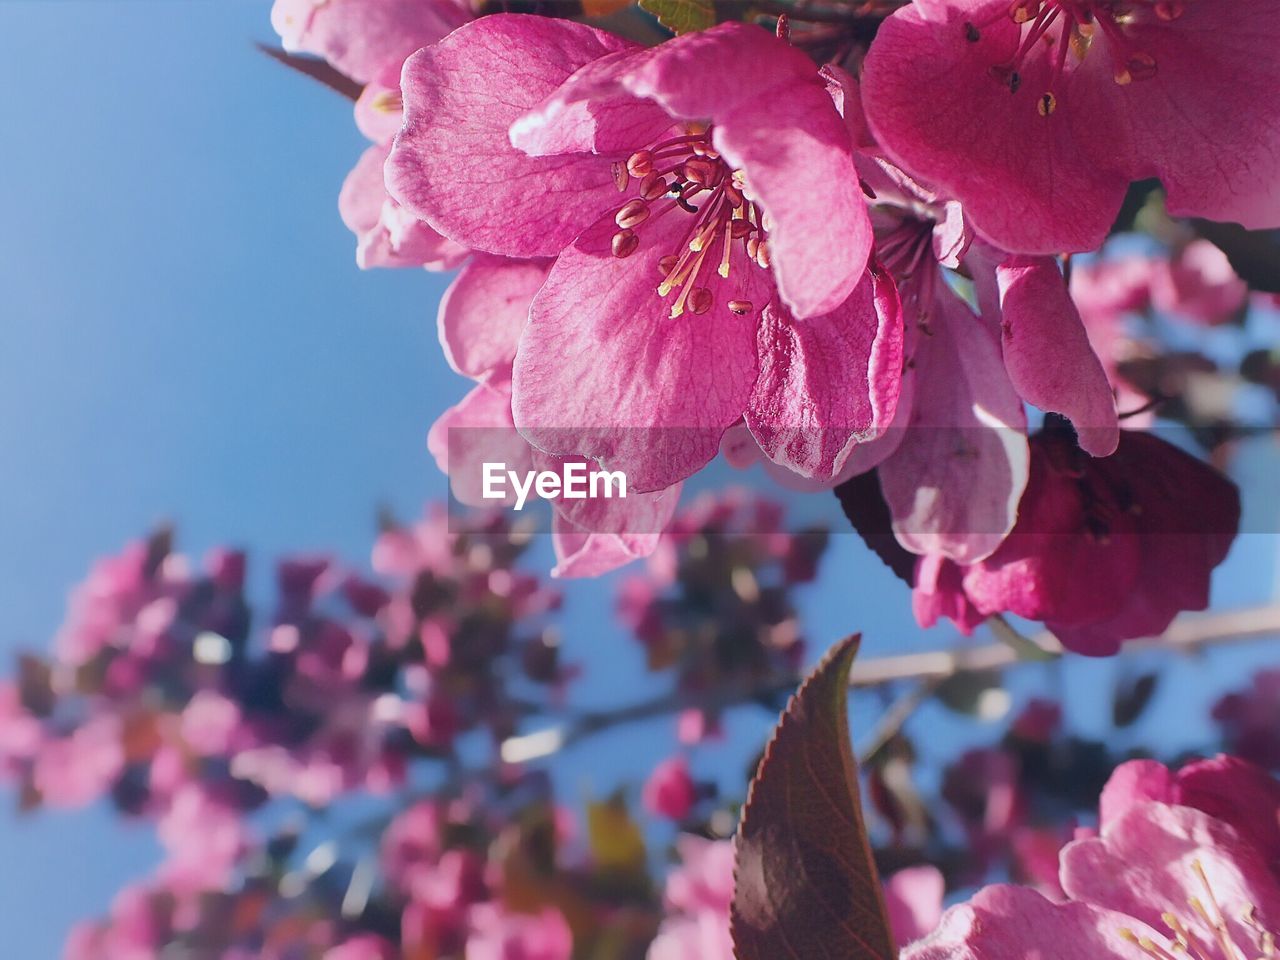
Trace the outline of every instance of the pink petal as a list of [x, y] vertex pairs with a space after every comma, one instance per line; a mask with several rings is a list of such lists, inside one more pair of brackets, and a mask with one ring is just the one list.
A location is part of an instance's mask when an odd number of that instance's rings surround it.
[[652, 51], [644, 49], [627, 49], [600, 58], [580, 68], [544, 100], [514, 122], [509, 130], [512, 144], [530, 156], [546, 156], [564, 153], [620, 153], [623, 159], [632, 152], [651, 144], [673, 125], [673, 119], [659, 104], [638, 97], [622, 85], [621, 78], [638, 63], [652, 55]]
[[1141, 759], [1128, 761], [1116, 767], [1104, 786], [1099, 799], [1099, 825], [1104, 830], [1120, 819], [1134, 806], [1149, 801], [1172, 802], [1175, 795], [1175, 783], [1173, 774], [1161, 762]]
[[[1020, 71], [1021, 81], [1016, 93], [991, 73], [1011, 58], [1020, 30], [1008, 15], [1008, 0], [931, 0], [902, 7], [882, 25], [864, 66], [863, 84], [868, 120], [881, 145], [901, 166], [962, 202], [977, 231], [1004, 248], [1033, 254], [1095, 249], [1106, 236], [1131, 179], [1120, 163], [1127, 139], [1114, 107], [1115, 89], [1107, 56], [1098, 50], [1064, 78], [1053, 114], [1041, 116], [1037, 103], [1049, 87], [1050, 51], [1034, 50]], [[981, 43], [966, 40], [969, 24], [981, 24]]]
[[1156, 61], [1156, 76], [1109, 89], [1132, 143], [1128, 179], [1158, 176], [1166, 188], [1169, 213], [1238, 222], [1251, 229], [1280, 226], [1280, 121], [1273, 98], [1253, 96], [1250, 91], [1280, 89], [1280, 19], [1271, 0], [1233, 0], [1229, 3], [1185, 3], [1180, 17], [1170, 23], [1136, 22], [1129, 30], [1130, 45]]
[[473, 17], [468, 4], [447, 0], [276, 0], [271, 12], [272, 23], [288, 51], [310, 53], [323, 57], [346, 75], [360, 82], [367, 82], [388, 62], [398, 65], [413, 51], [440, 39]]
[[390, 61], [365, 86], [356, 102], [353, 112], [357, 127], [364, 136], [374, 143], [389, 144], [399, 129], [403, 119], [403, 113], [400, 89], [400, 78], [402, 63], [398, 61]]
[[1002, 314], [1003, 354], [1008, 375], [1023, 399], [1044, 411], [1066, 415], [1076, 429], [1081, 448], [1095, 456], [1106, 456], [1115, 451], [1119, 441], [1119, 423], [1111, 387], [1102, 364], [1094, 353], [1079, 314], [1068, 293], [1065, 280], [1052, 257], [1012, 257], [997, 268]]
[[1071, 898], [1132, 916], [1155, 928], [1164, 929], [1162, 914], [1169, 911], [1179, 916], [1201, 943], [1217, 943], [1217, 934], [1187, 904], [1194, 897], [1213, 910], [1209, 896], [1195, 866], [1203, 869], [1214, 898], [1222, 906], [1228, 931], [1235, 944], [1256, 944], [1255, 934], [1240, 920], [1246, 904], [1254, 907], [1258, 922], [1267, 930], [1280, 930], [1280, 888], [1266, 861], [1229, 826], [1200, 811], [1187, 807], [1148, 802], [1135, 805], [1105, 828], [1099, 838], [1080, 840], [1065, 847], [1061, 859], [1062, 888]]
[[1078, 960], [1150, 960], [1148, 953], [1121, 937], [1120, 930], [1129, 928], [1142, 937], [1153, 931], [1122, 914], [1081, 903], [1055, 904], [1031, 888], [1007, 885], [986, 886], [969, 901], [947, 911], [935, 933], [901, 951], [901, 960]]
[[554, 518], [553, 541], [557, 562], [552, 571], [552, 576], [563, 578], [596, 577], [617, 569], [633, 561], [651, 555], [658, 545], [661, 535], [655, 534], [621, 535], [613, 533], [586, 533], [575, 526], [557, 513]]
[[357, 264], [363, 269], [382, 267], [425, 267], [437, 270], [452, 269], [465, 259], [468, 249], [442, 236], [425, 223], [418, 221], [401, 208], [387, 193], [383, 178], [383, 166], [389, 147], [375, 144], [365, 151], [345, 181], [339, 196], [339, 212], [345, 224], [357, 237]]
[[609, 34], [560, 19], [502, 14], [485, 17], [461, 28], [439, 43], [419, 51], [406, 62], [402, 79], [406, 121], [395, 142], [387, 168], [387, 187], [403, 205], [446, 235], [486, 252], [524, 258], [555, 255], [617, 200], [617, 190], [608, 160], [586, 154], [543, 158], [527, 156], [511, 145], [508, 131], [515, 120], [546, 97], [580, 67], [610, 53], [631, 48], [631, 44]]
[[740, 265], [733, 272], [733, 292], [719, 291], [707, 313], [668, 316], [675, 294], [662, 299], [656, 292], [659, 259], [681, 245], [685, 225], [678, 213], [642, 225], [640, 248], [623, 260], [611, 255], [610, 241], [617, 228], [611, 216], [598, 222], [560, 256], [532, 306], [531, 319], [521, 339], [514, 371], [514, 412], [517, 426], [534, 445], [551, 453], [574, 454], [598, 460], [609, 470], [623, 469], [636, 490], [660, 490], [692, 474], [716, 455], [721, 434], [743, 414], [758, 372], [755, 337], [756, 315], [737, 316], [726, 308], [729, 296], [742, 296], [760, 309], [770, 299], [763, 272]]
[[515, 429], [511, 417], [510, 384], [503, 380], [478, 383], [461, 402], [445, 411], [433, 424], [428, 435], [428, 448], [441, 471], [448, 476], [452, 495], [460, 502], [473, 507], [513, 506], [517, 499], [509, 484], [504, 485], [506, 498], [501, 500], [483, 497], [484, 463], [505, 463], [508, 469], [523, 472], [532, 469], [532, 452], [524, 438]]
[[511, 369], [520, 335], [526, 323], [533, 296], [542, 285], [550, 268], [550, 262], [506, 259], [489, 255], [478, 255], [459, 272], [440, 302], [438, 317], [439, 338], [447, 360], [454, 370], [466, 376], [479, 378], [496, 369]]
[[896, 453], [880, 465], [883, 492], [894, 517], [894, 531], [903, 546], [918, 554], [941, 554], [961, 563], [972, 563], [994, 552], [1014, 524], [1019, 500], [1027, 481], [1029, 462], [1023, 405], [1010, 383], [990, 324], [972, 313], [937, 274], [920, 281], [933, 284], [932, 311], [913, 358], [916, 380], [911, 422]]
[[901, 946], [927, 935], [936, 927], [941, 917], [945, 883], [942, 873], [930, 864], [902, 869], [894, 874], [884, 883], [885, 902], [895, 940]]
[[707, 31], [685, 34], [660, 46], [623, 80], [634, 93], [657, 100], [672, 116], [713, 122], [714, 145], [734, 167], [745, 170], [748, 192], [771, 218], [770, 245], [779, 292], [800, 319], [831, 312], [847, 298], [861, 278], [873, 242], [866, 206], [853, 163], [849, 134], [826, 89], [826, 81], [806, 55], [758, 27], [730, 21]]
[[855, 445], [877, 438], [894, 419], [901, 384], [903, 339], [902, 310], [892, 279], [879, 268], [871, 270], [846, 301], [833, 312], [806, 320], [797, 320], [778, 302], [765, 309], [757, 334], [762, 368], [746, 413], [747, 424], [769, 458], [805, 477], [824, 479], [839, 475]]

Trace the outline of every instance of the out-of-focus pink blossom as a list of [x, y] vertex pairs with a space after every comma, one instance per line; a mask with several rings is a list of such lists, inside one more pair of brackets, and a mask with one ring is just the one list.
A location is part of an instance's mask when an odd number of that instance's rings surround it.
[[680, 822], [688, 816], [698, 799], [698, 789], [690, 774], [687, 759], [681, 754], [661, 762], [654, 769], [644, 784], [642, 799], [644, 806], [652, 815]]
[[1213, 708], [1213, 718], [1222, 726], [1228, 748], [1232, 753], [1272, 769], [1280, 768], [1280, 669], [1262, 669], [1255, 674], [1249, 687], [1242, 691], [1230, 693], [1219, 700]]
[[942, 914], [945, 881], [941, 872], [930, 864], [902, 869], [890, 876], [884, 883], [884, 898], [891, 930], [896, 943], [903, 946], [926, 935], [935, 928]]
[[508, 912], [495, 904], [483, 904], [472, 909], [470, 918], [472, 930], [467, 940], [466, 951], [467, 960], [569, 960], [573, 947], [572, 934], [562, 914], [555, 909], [547, 909], [537, 914], [524, 914]]
[[1195, 239], [1166, 259], [1156, 260], [1151, 280], [1151, 301], [1155, 309], [1182, 320], [1206, 326], [1216, 326], [1230, 321], [1238, 315], [1248, 300], [1248, 286], [1236, 273], [1224, 252], [1208, 240]]

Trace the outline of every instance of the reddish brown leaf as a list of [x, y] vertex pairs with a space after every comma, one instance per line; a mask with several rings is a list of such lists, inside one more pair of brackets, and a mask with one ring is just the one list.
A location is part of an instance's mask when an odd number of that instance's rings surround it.
[[732, 913], [732, 933], [737, 960], [889, 960], [897, 954], [887, 921], [878, 874], [867, 839], [846, 715], [848, 675], [861, 638], [853, 635], [835, 647], [796, 692], [780, 720], [754, 778], [736, 839], [736, 887]]

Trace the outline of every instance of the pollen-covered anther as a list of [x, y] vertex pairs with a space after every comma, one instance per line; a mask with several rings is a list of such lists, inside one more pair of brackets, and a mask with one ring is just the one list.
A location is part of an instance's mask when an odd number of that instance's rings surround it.
[[630, 180], [630, 175], [625, 165], [619, 161], [614, 161], [611, 165], [611, 171], [616, 187], [619, 192], [624, 192], [628, 187]]
[[658, 263], [658, 269], [661, 276], [665, 277], [671, 274], [679, 262], [679, 257], [675, 255], [668, 255], [661, 258]]
[[623, 205], [617, 212], [615, 216], [615, 223], [624, 230], [630, 230], [647, 220], [650, 213], [648, 205], [644, 199], [636, 198]]
[[714, 298], [711, 290], [705, 287], [697, 287], [690, 293], [688, 301], [688, 306], [692, 313], [699, 315], [704, 314], [712, 308]]
[[640, 186], [640, 196], [643, 200], [650, 201], [656, 200], [666, 194], [670, 187], [667, 181], [652, 170], [642, 178]]
[[613, 256], [621, 259], [630, 256], [637, 248], [639, 244], [639, 236], [629, 229], [623, 229], [613, 235], [611, 242], [611, 249]]
[[759, 266], [766, 269], [770, 266], [771, 260], [769, 243], [766, 239], [758, 243], [754, 259]]
[[742, 316], [750, 314], [754, 308], [751, 301], [738, 299], [728, 301], [727, 308], [735, 315]]
[[653, 170], [653, 155], [651, 151], [645, 149], [637, 151], [630, 156], [626, 165], [626, 169], [631, 176], [641, 178]]
[[1037, 106], [1039, 114], [1046, 117], [1052, 114], [1056, 110], [1057, 104], [1057, 99], [1052, 92], [1045, 92], [1039, 100]]
[[695, 157], [685, 162], [682, 171], [685, 180], [700, 187], [713, 187], [723, 178], [723, 166], [704, 157]]
[[1155, 13], [1159, 19], [1167, 22], [1175, 20], [1181, 17], [1186, 9], [1186, 3], [1179, 0], [1161, 0], [1154, 5]]

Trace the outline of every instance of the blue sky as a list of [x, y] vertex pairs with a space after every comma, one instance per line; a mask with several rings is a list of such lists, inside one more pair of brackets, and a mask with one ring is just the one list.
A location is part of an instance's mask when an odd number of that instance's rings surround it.
[[[252, 49], [252, 40], [270, 40], [267, 0], [5, 0], [0, 5], [0, 80], [5, 87], [0, 332], [0, 655], [45, 646], [61, 615], [65, 594], [91, 561], [166, 519], [179, 524], [181, 546], [195, 554], [220, 541], [250, 545], [260, 566], [286, 550], [326, 548], [363, 561], [379, 504], [408, 518], [445, 488], [425, 450], [425, 432], [434, 415], [463, 392], [435, 345], [434, 313], [446, 279], [417, 271], [360, 273], [353, 264], [353, 242], [335, 212], [338, 187], [363, 146], [342, 100], [273, 64]], [[115, 888], [150, 868], [156, 851], [146, 829], [121, 828], [104, 810], [16, 819], [0, 815], [0, 939], [6, 956], [32, 960], [55, 956], [70, 922], [105, 909]], [[820, 647], [856, 626], [868, 632], [868, 653], [944, 644], [951, 634], [915, 630], [904, 590], [850, 537], [840, 537], [826, 566], [824, 583], [805, 592], [809, 637]], [[568, 643], [594, 676], [630, 677], [637, 697], [648, 688], [634, 643], [599, 631], [611, 601], [606, 584], [569, 587]], [[657, 723], [572, 753], [560, 777], [575, 793], [636, 775], [670, 750], [669, 729]], [[1223, 685], [1246, 677], [1261, 655], [1257, 649], [1215, 658], [1210, 669], [1181, 667], [1155, 706], [1176, 729]], [[1246, 537], [1220, 579], [1226, 603], [1258, 600], [1272, 591], [1274, 539]], [[1084, 729], [1097, 722], [1098, 690], [1133, 664], [1069, 664], [1065, 682], [1080, 693], [1076, 719]], [[728, 778], [738, 773], [769, 724], [756, 713], [732, 719], [730, 748], [698, 759]], [[616, 685], [587, 683], [579, 694], [584, 705], [614, 696]], [[1263, 483], [1275, 475], [1275, 453], [1261, 450], [1253, 467]], [[1042, 675], [1025, 680], [1022, 693], [1052, 682]]]

